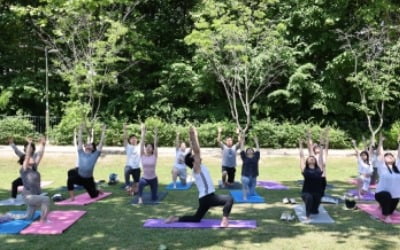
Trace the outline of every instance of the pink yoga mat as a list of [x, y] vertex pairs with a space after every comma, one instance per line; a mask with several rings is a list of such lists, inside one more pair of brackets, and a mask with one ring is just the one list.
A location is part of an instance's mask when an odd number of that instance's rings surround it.
[[[377, 204], [358, 204], [357, 206], [360, 210], [365, 212], [372, 216], [373, 217], [378, 219], [381, 220], [382, 213], [381, 210]], [[391, 215], [392, 222], [389, 224], [400, 224], [400, 212], [396, 211]]]
[[84, 193], [80, 195], [75, 196], [75, 200], [73, 201], [72, 202], [69, 198], [63, 201], [54, 203], [57, 205], [63, 206], [73, 205], [82, 206], [90, 204], [102, 199], [112, 194], [111, 192], [103, 192], [105, 193], [101, 194], [97, 197], [92, 199], [87, 193]]
[[21, 231], [20, 234], [48, 235], [52, 235], [61, 234], [73, 224], [81, 218], [87, 211], [74, 210], [69, 211], [52, 211], [48, 214], [48, 218], [49, 222], [47, 223], [34, 222], [28, 227]]
[[[41, 185], [40, 183], [41, 188], [45, 187], [53, 183], [53, 181], [41, 181]], [[23, 186], [18, 186], [18, 192], [22, 192], [23, 190]]]
[[[203, 219], [199, 222], [198, 223], [194, 222], [183, 222], [165, 223], [165, 219], [147, 219], [142, 227], [151, 228], [206, 228], [223, 228], [220, 226], [221, 220], [215, 219]], [[256, 222], [255, 220], [231, 220], [230, 219], [228, 228], [255, 228], [257, 227]]]
[[[351, 178], [348, 182], [351, 184], [357, 185], [357, 181], [354, 177], [352, 180]], [[376, 189], [376, 184], [372, 185], [370, 185], [369, 188], [374, 189]]]

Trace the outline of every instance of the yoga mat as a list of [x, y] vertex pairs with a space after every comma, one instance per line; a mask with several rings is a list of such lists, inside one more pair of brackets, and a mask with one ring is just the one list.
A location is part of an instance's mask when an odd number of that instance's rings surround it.
[[265, 199], [257, 194], [253, 196], [249, 196], [248, 195], [247, 200], [243, 200], [243, 194], [242, 190], [231, 190], [230, 193], [233, 198], [235, 203], [265, 203]]
[[218, 187], [221, 189], [240, 189], [242, 188], [242, 184], [238, 182], [234, 182], [233, 185], [230, 186], [228, 185], [223, 186], [222, 183], [222, 182], [220, 179], [218, 182]]
[[[351, 185], [352, 184], [357, 185], [357, 179], [355, 178], [351, 179], [348, 181]], [[374, 184], [372, 185], [370, 185], [369, 188], [374, 189], [376, 189], [376, 186], [378, 185]]]
[[356, 200], [361, 201], [367, 202], [371, 201], [375, 201], [375, 193], [370, 191], [369, 191], [365, 194], [360, 197], [358, 197], [358, 191], [356, 189], [350, 190], [347, 192], [352, 194], [357, 198], [359, 198]]
[[[40, 183], [41, 188], [51, 185], [53, 182], [54, 181], [41, 181], [41, 185]], [[18, 186], [18, 192], [22, 192], [23, 190], [23, 186]]]
[[52, 211], [49, 213], [47, 219], [50, 221], [47, 223], [33, 222], [32, 224], [20, 232], [22, 234], [47, 235], [52, 235], [61, 234], [70, 227], [82, 217], [87, 211], [74, 210], [69, 211]]
[[85, 193], [75, 196], [75, 200], [73, 201], [70, 200], [70, 198], [60, 202], [56, 202], [55, 205], [66, 206], [73, 205], [82, 206], [90, 204], [102, 199], [112, 194], [111, 192], [104, 192], [103, 194], [99, 194], [99, 196], [95, 198], [91, 198], [87, 193]]
[[[151, 228], [189, 228], [191, 229], [196, 228], [200, 229], [211, 228], [225, 228], [220, 226], [221, 220], [215, 219], [202, 219], [199, 223], [193, 222], [183, 222], [165, 223], [165, 219], [147, 219], [142, 227]], [[256, 220], [230, 220], [227, 228], [249, 228], [253, 229], [257, 227]]]
[[23, 199], [21, 198], [23, 197], [18, 198], [17, 196], [17, 200], [16, 198], [13, 203], [10, 199], [0, 200], [0, 206], [20, 206], [25, 204]]
[[[331, 184], [327, 183], [326, 188], [327, 189], [331, 189], [335, 188], [335, 186]], [[298, 180], [296, 181], [297, 185], [298, 185], [302, 186], [304, 182], [304, 180]]]
[[326, 195], [321, 198], [321, 203], [330, 204], [338, 204], [343, 202], [343, 200], [341, 198], [328, 195]]
[[[85, 188], [83, 186], [79, 185], [74, 185], [74, 190], [79, 190], [77, 191], [82, 190]], [[68, 190], [67, 186], [63, 186], [59, 188], [59, 191], [67, 191]]]
[[[33, 220], [23, 219], [18, 219], [6, 222], [0, 224], [0, 234], [18, 234], [25, 228], [31, 224], [32, 222], [40, 217], [40, 212], [36, 211], [34, 215], [34, 216]], [[27, 212], [25, 211], [11, 211], [10, 213], [14, 214], [15, 215], [23, 215]]]
[[301, 204], [294, 207], [295, 212], [298, 218], [302, 223], [319, 224], [330, 224], [335, 222], [329, 215], [322, 205], [319, 206], [319, 214], [313, 215], [310, 216], [310, 219], [308, 223], [306, 220], [305, 205], [303, 204]]
[[[361, 211], [365, 212], [374, 218], [375, 218], [384, 222], [381, 218], [382, 214], [381, 210], [377, 204], [357, 204], [357, 206]], [[395, 210], [391, 217], [392, 222], [389, 224], [400, 224], [400, 212], [399, 212]]]
[[[143, 204], [148, 205], [153, 205], [158, 204], [167, 196], [168, 192], [158, 192], [158, 200], [156, 201], [152, 201], [151, 198], [151, 193], [147, 192], [145, 193], [143, 193], [142, 200], [143, 200]], [[131, 204], [138, 204], [138, 196], [135, 196]]]
[[166, 190], [187, 190], [191, 188], [193, 183], [194, 182], [187, 182], [186, 185], [184, 185], [179, 181], [177, 181], [176, 184], [176, 188], [173, 187], [173, 182], [172, 182], [168, 185], [166, 186]]
[[288, 187], [278, 182], [274, 181], [269, 181], [271, 180], [265, 181], [260, 180], [262, 181], [257, 181], [257, 186], [260, 187], [267, 189], [274, 190], [285, 190], [289, 189]]

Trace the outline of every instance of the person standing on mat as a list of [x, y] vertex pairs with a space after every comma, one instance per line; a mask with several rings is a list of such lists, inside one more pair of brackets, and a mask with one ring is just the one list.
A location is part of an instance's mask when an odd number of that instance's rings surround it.
[[141, 126], [141, 139], [140, 143], [141, 153], [141, 161], [143, 169], [143, 175], [139, 182], [138, 200], [138, 204], [143, 204], [143, 199], [142, 199], [144, 187], [150, 184], [151, 193], [151, 197], [152, 201], [158, 201], [158, 179], [155, 171], [157, 162], [158, 154], [157, 144], [158, 138], [158, 132], [156, 128], [154, 131], [154, 144], [150, 143], [145, 144], [146, 130], [145, 126], [143, 123]]
[[[356, 141], [352, 139], [352, 143], [355, 150], [355, 152], [357, 159], [359, 176], [357, 179], [358, 194], [359, 196], [360, 197], [365, 194], [369, 191], [369, 186], [371, 181], [371, 177], [373, 170], [371, 163], [369, 159], [369, 155], [372, 155], [372, 152], [362, 151], [360, 154], [357, 146]], [[372, 145], [368, 148], [372, 149]]]
[[[124, 145], [127, 158], [125, 167], [124, 171], [125, 183], [125, 190], [131, 194], [134, 194], [138, 192], [138, 185], [140, 178], [141, 169], [140, 148], [136, 135], [130, 135], [128, 139], [127, 134], [126, 124], [123, 125], [124, 141]], [[130, 178], [131, 174], [133, 178], [133, 183], [134, 184], [130, 185]]]
[[241, 150], [240, 155], [242, 159], [243, 163], [241, 177], [243, 188], [243, 200], [247, 200], [247, 196], [255, 196], [255, 191], [257, 180], [259, 173], [259, 169], [260, 151], [259, 147], [258, 138], [254, 135], [254, 143], [256, 147], [256, 151], [252, 148], [247, 148], [246, 151], [244, 149], [245, 139], [243, 134], [240, 139], [240, 148]]
[[96, 185], [94, 181], [93, 174], [95, 165], [100, 155], [102, 150], [105, 137], [106, 129], [105, 124], [102, 129], [101, 138], [98, 147], [94, 142], [88, 143], [83, 147], [82, 136], [82, 130], [83, 125], [80, 125], [78, 133], [78, 167], [68, 171], [67, 188], [72, 202], [75, 198], [74, 191], [74, 184], [83, 186], [91, 198], [97, 197], [101, 192], [96, 189]]
[[[33, 158], [33, 144], [31, 139], [27, 139], [26, 154], [22, 156], [23, 162], [20, 172], [24, 188], [22, 194], [24, 201], [27, 207], [26, 219], [33, 219], [35, 211], [40, 207], [41, 211], [41, 215], [40, 222], [46, 222], [49, 210], [50, 200], [48, 196], [41, 195], [41, 189], [40, 185], [41, 179], [40, 173], [36, 170], [43, 156], [42, 152], [37, 158]], [[45, 138], [42, 137], [39, 142], [39, 145], [41, 145], [41, 149], [38, 151], [44, 152], [46, 142]]]
[[233, 145], [233, 141], [232, 137], [227, 137], [225, 141], [225, 144], [222, 142], [221, 137], [222, 128], [218, 127], [218, 135], [217, 139], [218, 143], [221, 148], [222, 152], [222, 186], [230, 186], [234, 185], [234, 181], [236, 169], [236, 153], [239, 148], [239, 143]]
[[[309, 156], [314, 156], [317, 162], [317, 165], [320, 166], [324, 165], [326, 167], [327, 165], [327, 161], [329, 146], [329, 127], [328, 127], [321, 133], [320, 138], [320, 144], [314, 144], [311, 137], [311, 132], [309, 129], [307, 132], [307, 146], [309, 154]], [[325, 176], [322, 178], [323, 184], [323, 191], [322, 196], [324, 196], [326, 187], [327, 185], [327, 180]], [[324, 171], [326, 172], [326, 168], [325, 169]]]
[[397, 161], [391, 152], [389, 152], [384, 154], [383, 145], [384, 138], [380, 134], [378, 149], [378, 159], [377, 166], [380, 179], [377, 185], [375, 196], [376, 201], [379, 203], [382, 214], [382, 220], [388, 223], [392, 222], [391, 216], [395, 210], [399, 202], [400, 194], [400, 173], [399, 169], [400, 159], [400, 136], [398, 139], [399, 147], [398, 145]]
[[185, 155], [189, 152], [186, 148], [186, 143], [182, 141], [183, 142], [180, 142], [179, 137], [179, 132], [176, 132], [176, 158], [174, 166], [171, 173], [172, 173], [173, 188], [176, 188], [176, 181], [179, 176], [180, 181], [183, 186], [186, 186], [186, 182], [187, 174], [185, 162], [184, 163]]
[[[319, 161], [312, 155], [305, 159], [303, 151], [303, 141], [300, 141], [299, 144], [300, 162], [300, 166], [301, 172], [304, 178], [302, 190], [302, 198], [305, 204], [306, 214], [306, 220], [309, 221], [311, 214], [318, 214], [318, 211], [324, 191], [324, 184], [323, 180], [326, 176], [325, 167], [324, 162], [322, 158], [322, 154], [319, 154]], [[321, 165], [317, 164], [321, 161]]]
[[223, 206], [223, 215], [222, 220], [220, 225], [223, 227], [227, 227], [229, 224], [229, 217], [233, 204], [233, 200], [231, 196], [225, 195], [219, 195], [215, 194], [215, 190], [208, 168], [202, 164], [201, 159], [200, 146], [198, 140], [197, 132], [195, 128], [191, 127], [189, 131], [190, 140], [192, 148], [193, 156], [191, 152], [185, 156], [185, 162], [187, 166], [193, 170], [193, 176], [195, 180], [196, 186], [199, 192], [199, 206], [195, 214], [193, 215], [179, 217], [175, 216], [170, 216], [166, 221], [166, 223], [179, 222], [200, 222], [204, 216], [211, 207], [219, 206]]

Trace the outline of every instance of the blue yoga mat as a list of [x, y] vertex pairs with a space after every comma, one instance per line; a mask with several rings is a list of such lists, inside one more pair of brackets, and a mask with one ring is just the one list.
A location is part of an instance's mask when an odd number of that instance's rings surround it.
[[[40, 211], [36, 211], [34, 215], [34, 216], [33, 220], [19, 219], [14, 220], [3, 223], [0, 224], [0, 234], [18, 234], [25, 228], [29, 226], [32, 222], [40, 217]], [[26, 211], [12, 211], [9, 213], [16, 214], [21, 214], [21, 215], [26, 213]]]
[[242, 190], [231, 190], [230, 192], [232, 197], [233, 197], [235, 203], [265, 203], [265, 199], [257, 194], [253, 196], [249, 196], [248, 195], [247, 200], [243, 200], [243, 195]]
[[191, 188], [193, 183], [191, 182], [187, 182], [186, 185], [184, 185], [179, 181], [177, 181], [176, 184], [176, 188], [173, 187], [173, 183], [172, 182], [168, 185], [166, 186], [166, 190], [187, 190]]

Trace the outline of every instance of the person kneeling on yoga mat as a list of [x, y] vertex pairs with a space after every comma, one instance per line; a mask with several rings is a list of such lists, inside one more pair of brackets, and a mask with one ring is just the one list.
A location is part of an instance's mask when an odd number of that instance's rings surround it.
[[225, 141], [225, 144], [222, 142], [221, 137], [222, 128], [218, 127], [218, 135], [217, 139], [218, 143], [221, 148], [222, 152], [222, 186], [230, 186], [234, 185], [234, 182], [236, 170], [236, 155], [237, 151], [239, 148], [239, 143], [233, 144], [233, 140], [232, 137], [227, 137]]
[[96, 189], [96, 185], [94, 181], [93, 174], [94, 168], [97, 161], [101, 153], [105, 137], [106, 127], [104, 124], [102, 131], [100, 142], [97, 148], [95, 143], [89, 143], [85, 145], [83, 150], [82, 135], [82, 124], [79, 128], [78, 137], [78, 167], [70, 170], [68, 172], [67, 186], [69, 193], [71, 201], [74, 201], [75, 198], [74, 193], [74, 184], [82, 185], [86, 190], [91, 198], [97, 197], [100, 193], [100, 191]]
[[257, 182], [257, 178], [259, 174], [259, 168], [260, 152], [258, 140], [256, 136], [254, 138], [254, 142], [256, 146], [256, 151], [252, 148], [247, 148], [246, 151], [244, 149], [245, 139], [243, 134], [240, 139], [240, 146], [241, 150], [240, 155], [242, 159], [243, 163], [242, 170], [242, 175], [241, 179], [243, 187], [242, 192], [243, 190], [243, 200], [247, 200], [247, 197], [255, 195], [255, 190]]
[[[41, 195], [41, 189], [40, 185], [41, 179], [40, 173], [36, 170], [43, 156], [43, 153], [37, 158], [33, 158], [33, 145], [31, 139], [27, 139], [27, 143], [28, 142], [25, 155], [21, 156], [21, 161], [23, 158], [23, 163], [20, 172], [24, 188], [22, 193], [24, 201], [27, 207], [26, 219], [33, 219], [36, 210], [40, 207], [41, 209], [41, 215], [40, 222], [46, 222], [49, 210], [50, 200], [48, 196]], [[39, 144], [41, 144], [41, 150], [39, 151], [44, 152], [45, 142], [46, 144], [45, 138], [41, 138]]]
[[193, 170], [193, 176], [195, 180], [196, 186], [199, 192], [199, 207], [194, 215], [178, 217], [174, 216], [169, 217], [166, 221], [166, 223], [179, 222], [200, 222], [206, 213], [211, 207], [218, 206], [223, 206], [223, 215], [221, 223], [221, 227], [227, 227], [229, 224], [229, 217], [233, 204], [233, 200], [231, 196], [223, 195], [218, 195], [214, 193], [215, 189], [209, 172], [207, 167], [201, 163], [200, 146], [198, 141], [197, 132], [195, 128], [191, 127], [189, 132], [193, 155], [190, 153], [185, 156], [185, 162], [187, 166]]
[[388, 223], [393, 222], [391, 217], [397, 206], [399, 202], [400, 196], [400, 172], [399, 168], [400, 160], [400, 135], [397, 142], [399, 143], [398, 150], [397, 161], [392, 153], [384, 153], [383, 148], [383, 141], [384, 139], [381, 134], [379, 141], [378, 152], [378, 159], [377, 163], [378, 171], [380, 179], [377, 185], [375, 196], [376, 201], [379, 203], [382, 214], [382, 220]]
[[[304, 181], [302, 189], [302, 198], [305, 204], [306, 214], [306, 221], [310, 220], [310, 215], [319, 213], [318, 209], [324, 192], [324, 180], [323, 180], [326, 176], [325, 169], [325, 165], [322, 159], [322, 154], [319, 154], [319, 161], [314, 157], [316, 156], [311, 155], [306, 159], [304, 158], [303, 147], [303, 143], [301, 140], [299, 143], [300, 162], [300, 166], [301, 172], [304, 178]], [[322, 165], [319, 166], [318, 162]]]

